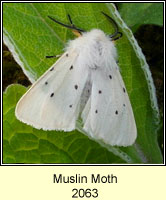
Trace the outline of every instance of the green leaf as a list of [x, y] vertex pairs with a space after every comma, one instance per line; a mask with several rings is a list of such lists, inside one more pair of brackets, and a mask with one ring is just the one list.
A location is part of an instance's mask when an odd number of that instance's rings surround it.
[[[4, 3], [3, 21], [4, 27], [4, 41], [12, 53], [15, 59], [20, 65], [25, 73], [32, 82], [42, 75], [55, 61], [54, 59], [46, 59], [45, 55], [55, 55], [61, 53], [67, 40], [75, 38], [71, 31], [51, 21], [47, 16], [51, 16], [64, 23], [68, 23], [67, 14], [71, 15], [74, 24], [78, 27], [87, 30], [94, 28], [99, 28], [109, 34], [114, 32], [114, 28], [101, 13], [102, 10], [114, 18], [123, 34], [122, 38], [116, 42], [116, 45], [119, 57], [119, 64], [121, 71], [132, 105], [136, 121], [138, 132], [137, 142], [133, 146], [127, 147], [113, 147], [103, 144], [100, 140], [96, 143], [81, 133], [74, 131], [69, 133], [53, 131], [44, 131], [35, 129], [20, 122], [15, 118], [14, 113], [15, 106], [19, 98], [25, 91], [25, 88], [17, 85], [9, 87], [4, 96], [4, 152], [4, 162], [8, 163], [12, 162], [21, 163], [127, 163], [162, 163], [162, 156], [157, 142], [158, 118], [158, 110], [153, 82], [149, 68], [142, 52], [134, 38], [132, 33], [123, 22], [113, 4], [97, 3], [25, 3]], [[83, 133], [82, 128], [78, 122], [78, 130]], [[15, 101], [12, 100], [16, 95]]]
[[163, 3], [118, 3], [118, 9], [123, 19], [127, 24], [133, 31], [136, 31], [137, 29], [140, 25], [151, 24], [162, 26], [163, 26]]

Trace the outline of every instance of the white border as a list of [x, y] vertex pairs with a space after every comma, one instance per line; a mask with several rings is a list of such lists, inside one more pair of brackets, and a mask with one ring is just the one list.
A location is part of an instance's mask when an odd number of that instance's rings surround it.
[[[165, 164], [165, 133], [164, 136], [164, 142], [163, 140], [164, 147], [164, 151], [163, 164], [3, 164], [2, 161], [3, 156], [2, 153], [2, 147], [3, 143], [2, 139], [3, 129], [3, 113], [1, 112], [1, 164], [0, 165], [3, 166], [164, 166]], [[89, 3], [101, 3], [117, 3], [121, 2], [126, 3], [164, 3], [164, 24], [163, 22], [164, 28], [164, 124], [163, 122], [164, 130], [164, 134], [165, 132], [165, 1], [42, 1], [41, 3], [49, 3], [47, 2], [56, 3], [79, 3], [84, 3], [82, 2]], [[1, 11], [2, 9], [1, 16], [1, 110], [2, 112], [3, 108], [2, 101], [3, 97], [2, 82], [2, 73], [3, 75], [2, 69], [2, 65], [3, 65], [2, 61], [3, 57], [2, 55], [3, 43], [2, 44], [3, 38], [3, 26], [2, 28], [3, 23], [2, 19], [3, 11], [3, 3], [39, 3], [41, 2], [39, 1], [1, 1]]]

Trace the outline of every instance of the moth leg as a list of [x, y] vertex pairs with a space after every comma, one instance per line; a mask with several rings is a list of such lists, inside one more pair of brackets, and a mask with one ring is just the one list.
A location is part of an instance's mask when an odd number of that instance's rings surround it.
[[47, 56], [45, 57], [48, 58], [58, 58], [62, 56], [61, 54], [59, 55]]

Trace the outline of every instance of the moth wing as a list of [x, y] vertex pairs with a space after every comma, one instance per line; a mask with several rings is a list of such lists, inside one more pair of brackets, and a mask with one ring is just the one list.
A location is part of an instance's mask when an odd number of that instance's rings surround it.
[[[75, 129], [75, 122], [78, 116], [79, 112], [79, 106], [81, 94], [87, 77], [87, 72], [82, 66], [78, 65], [76, 52], [70, 53], [67, 54], [65, 53], [49, 70], [45, 72], [39, 80], [35, 83], [33, 85], [22, 98], [21, 98], [16, 107], [16, 116], [19, 120], [32, 126], [39, 129], [50, 130], [61, 130], [70, 131]], [[82, 73], [85, 75], [81, 77]]]
[[112, 145], [124, 146], [128, 146], [133, 144], [136, 138], [137, 133], [135, 121], [130, 102], [128, 95], [123, 82], [122, 78], [118, 69], [113, 68], [106, 71], [102, 70], [94, 70], [92, 74], [92, 87], [91, 96], [84, 109], [82, 115], [83, 120], [84, 124], [84, 130], [90, 134], [94, 138], [102, 140], [106, 143]]

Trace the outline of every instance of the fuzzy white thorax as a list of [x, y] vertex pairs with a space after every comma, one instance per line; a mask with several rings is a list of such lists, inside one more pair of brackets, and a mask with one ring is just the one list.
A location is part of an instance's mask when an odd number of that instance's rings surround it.
[[106, 36], [104, 32], [98, 29], [92, 29], [91, 31], [84, 33], [83, 34], [83, 35], [79, 37], [74, 40], [69, 41], [66, 48], [66, 51], [70, 52], [74, 51], [78, 53], [79, 57], [79, 63], [84, 66], [94, 69], [97, 67], [107, 66], [109, 67], [110, 66], [114, 67], [115, 66], [115, 62], [117, 59], [117, 53], [114, 44], [108, 36]]

